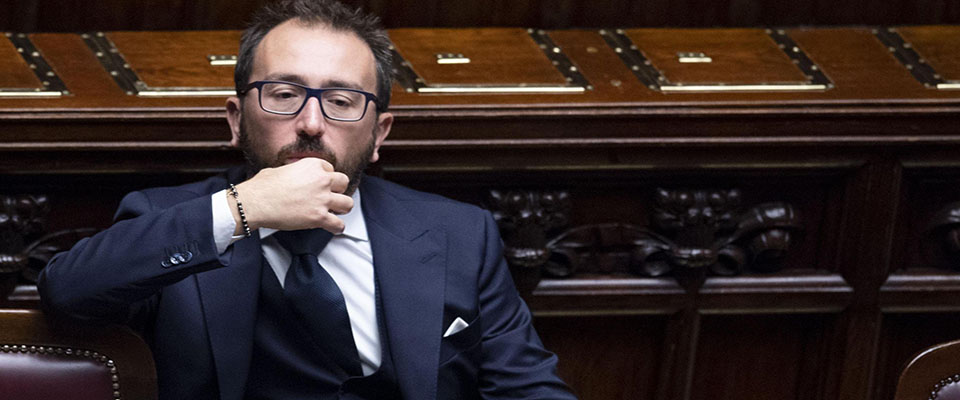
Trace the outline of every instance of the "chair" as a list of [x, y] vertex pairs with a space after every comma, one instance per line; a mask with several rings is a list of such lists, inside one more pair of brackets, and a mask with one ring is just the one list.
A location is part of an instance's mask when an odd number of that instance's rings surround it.
[[0, 398], [7, 400], [32, 400], [61, 399], [84, 400], [157, 399], [157, 390], [155, 366], [149, 349], [142, 339], [125, 327], [100, 327], [78, 326], [50, 320], [39, 310], [0, 309]]
[[910, 361], [900, 376], [894, 400], [960, 400], [960, 340], [933, 346], [922, 351]]

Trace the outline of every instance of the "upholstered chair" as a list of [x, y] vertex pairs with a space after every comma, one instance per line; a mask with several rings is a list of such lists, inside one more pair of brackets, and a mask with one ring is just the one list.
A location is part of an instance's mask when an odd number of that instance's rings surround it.
[[79, 326], [49, 320], [42, 312], [35, 310], [0, 309], [0, 398], [7, 400], [86, 400], [157, 399], [156, 374], [153, 359], [148, 347], [139, 337], [127, 328], [117, 326], [97, 327]]

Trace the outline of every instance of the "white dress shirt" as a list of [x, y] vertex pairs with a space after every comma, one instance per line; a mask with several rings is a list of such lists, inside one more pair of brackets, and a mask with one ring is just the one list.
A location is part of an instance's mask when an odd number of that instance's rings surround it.
[[[364, 375], [370, 375], [378, 369], [381, 361], [381, 349], [376, 310], [376, 301], [374, 276], [373, 257], [365, 223], [361, 209], [361, 198], [359, 189], [353, 193], [354, 207], [346, 214], [338, 216], [344, 221], [345, 229], [343, 233], [335, 235], [318, 256], [319, 263], [331, 276], [339, 287], [344, 297], [355, 343], [356, 343]], [[212, 194], [213, 224], [214, 239], [219, 253], [223, 254], [233, 242], [244, 237], [233, 235], [237, 225], [228, 204], [226, 190]], [[272, 235], [277, 229], [262, 228], [257, 232], [260, 235], [263, 255], [283, 286], [285, 277], [292, 260], [290, 253], [280, 245]]]

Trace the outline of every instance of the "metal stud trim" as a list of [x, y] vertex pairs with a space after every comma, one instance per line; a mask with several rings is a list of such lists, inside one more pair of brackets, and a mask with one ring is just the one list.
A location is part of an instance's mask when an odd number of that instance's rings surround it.
[[766, 32], [802, 72], [807, 78], [807, 82], [795, 84], [770, 84], [766, 83], [748, 84], [704, 84], [688, 85], [670, 82], [639, 49], [626, 34], [623, 29], [603, 29], [598, 32], [604, 40], [630, 69], [641, 82], [650, 89], [666, 93], [689, 92], [734, 92], [757, 91], [808, 91], [812, 90], [821, 91], [835, 87], [822, 71], [822, 69], [811, 60], [782, 29], [776, 30], [766, 30]]
[[564, 76], [570, 86], [578, 87], [587, 90], [593, 90], [593, 87], [582, 74], [577, 66], [565, 55], [560, 47], [556, 45], [545, 30], [528, 29], [528, 33], [541, 49], [546, 56]]
[[420, 89], [426, 86], [423, 81], [419, 76], [412, 68], [411, 64], [403, 58], [392, 44], [389, 49], [392, 53], [393, 75], [399, 84], [404, 87], [406, 92], [416, 92]]
[[939, 396], [941, 390], [946, 387], [952, 385], [956, 384], [960, 384], [960, 374], [956, 374], [942, 379], [935, 385], [928, 398], [928, 400], [936, 400]]
[[821, 68], [811, 60], [808, 56], [783, 29], [767, 29], [766, 32], [778, 46], [793, 62], [808, 79], [808, 85], [813, 86], [822, 86], [826, 89], [835, 87], [823, 72]]
[[914, 77], [918, 81], [928, 88], [937, 89], [960, 89], [960, 81], [949, 81], [942, 79], [942, 76], [919, 55], [910, 43], [905, 40], [895, 28], [880, 28], [873, 30], [873, 34], [886, 46], [889, 51]]
[[129, 95], [136, 95], [140, 97], [182, 97], [187, 96], [191, 97], [204, 96], [231, 96], [236, 94], [235, 89], [226, 87], [152, 87], [143, 82], [123, 56], [117, 47], [106, 36], [103, 32], [81, 34], [82, 39], [92, 51], [105, 70], [109, 73], [116, 83]]
[[17, 344], [2, 344], [0, 347], [0, 352], [7, 353], [24, 353], [47, 354], [55, 354], [65, 356], [70, 356], [89, 359], [98, 362], [108, 368], [111, 375], [113, 394], [114, 400], [122, 400], [118, 371], [114, 361], [105, 355], [95, 351], [67, 347]]
[[0, 97], [58, 97], [71, 94], [66, 86], [42, 55], [29, 38], [27, 34], [21, 33], [5, 32], [4, 35], [13, 45], [43, 86], [39, 88], [0, 88]]
[[551, 62], [565, 78], [567, 84], [529, 84], [507, 85], [453, 85], [429, 84], [415, 71], [410, 63], [404, 59], [394, 46], [389, 47], [393, 54], [393, 72], [398, 82], [408, 93], [481, 94], [541, 93], [580, 93], [595, 89], [586, 79], [579, 70], [553, 41], [544, 30], [527, 29], [527, 32]]

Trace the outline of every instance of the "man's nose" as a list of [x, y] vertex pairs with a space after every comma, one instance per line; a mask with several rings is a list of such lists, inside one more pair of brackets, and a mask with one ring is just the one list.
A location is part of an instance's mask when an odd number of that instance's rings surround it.
[[298, 133], [309, 135], [319, 135], [323, 133], [326, 126], [326, 121], [321, 108], [319, 97], [310, 97], [297, 116], [297, 127]]

